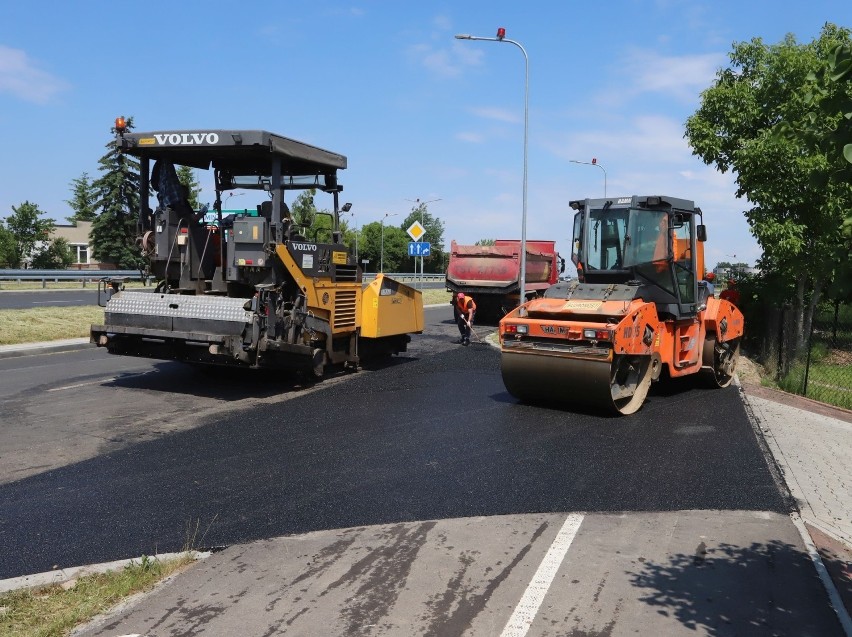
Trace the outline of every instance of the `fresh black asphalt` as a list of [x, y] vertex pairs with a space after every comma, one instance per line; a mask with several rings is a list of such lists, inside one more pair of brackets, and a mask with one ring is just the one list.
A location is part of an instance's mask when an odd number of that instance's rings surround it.
[[629, 417], [521, 405], [504, 390], [499, 369], [499, 351], [481, 343], [469, 347], [437, 347], [423, 355], [398, 357], [391, 365], [326, 384], [289, 400], [215, 418], [200, 427], [0, 486], [0, 579], [66, 567], [194, 547], [212, 547], [316, 530], [394, 522], [517, 513], [575, 511], [600, 512], [702, 509], [788, 511], [789, 507], [764, 460], [736, 389], [707, 390], [691, 379], [654, 388], [641, 412]]

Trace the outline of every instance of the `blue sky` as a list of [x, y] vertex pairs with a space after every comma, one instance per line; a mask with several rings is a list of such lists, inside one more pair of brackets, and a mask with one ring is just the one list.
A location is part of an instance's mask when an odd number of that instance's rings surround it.
[[[735, 199], [732, 175], [721, 175], [691, 155], [682, 128], [734, 43], [756, 37], [775, 43], [791, 32], [802, 42], [812, 40], [826, 21], [852, 28], [852, 4], [840, 1], [625, 0], [612, 2], [512, 1], [423, 2], [292, 0], [246, 2], [148, 0], [142, 3], [86, 2], [0, 2], [0, 218], [27, 199], [61, 223], [69, 214], [70, 182], [85, 171], [94, 178], [116, 115], [133, 115], [138, 131], [233, 128], [264, 129], [345, 154], [350, 165], [340, 178], [358, 226], [389, 216], [387, 224], [400, 224], [415, 200], [436, 200], [428, 209], [446, 223], [445, 242], [521, 237], [523, 165], [524, 58], [511, 44], [455, 40], [457, 32], [493, 38], [499, 26], [526, 48], [530, 63], [527, 239], [555, 239], [563, 253], [569, 252], [571, 213], [567, 201], [592, 196], [610, 195], [666, 194], [694, 200], [703, 209], [708, 230], [708, 264], [731, 259], [753, 263], [760, 253], [742, 214], [748, 203]], [[213, 200], [208, 178], [201, 174], [204, 200]], [[571, 163], [596, 158], [601, 167]]]

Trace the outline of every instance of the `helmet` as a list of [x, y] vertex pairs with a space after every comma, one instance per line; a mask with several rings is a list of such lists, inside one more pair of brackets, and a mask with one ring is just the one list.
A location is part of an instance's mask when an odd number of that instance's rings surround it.
[[714, 272], [711, 271], [706, 274], [705, 279], [706, 281], [710, 281], [711, 282], [715, 280], [715, 276]]
[[461, 299], [465, 297], [465, 294], [463, 292], [459, 292], [457, 295], [457, 298]]

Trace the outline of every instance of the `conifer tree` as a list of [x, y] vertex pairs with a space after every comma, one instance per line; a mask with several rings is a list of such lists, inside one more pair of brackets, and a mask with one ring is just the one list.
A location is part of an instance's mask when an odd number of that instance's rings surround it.
[[[99, 214], [93, 223], [91, 235], [93, 254], [99, 261], [114, 264], [121, 269], [143, 269], [145, 261], [136, 242], [140, 191], [140, 164], [131, 157], [120, 152], [112, 139], [106, 146], [108, 151], [99, 161], [101, 176], [93, 182], [93, 186], [97, 199], [94, 205]], [[125, 118], [128, 132], [133, 129], [132, 117]], [[114, 125], [110, 130], [114, 136], [116, 132]]]
[[72, 193], [72, 199], [66, 201], [75, 213], [71, 217], [67, 217], [68, 222], [75, 223], [78, 221], [93, 221], [97, 216], [97, 211], [95, 205], [97, 198], [97, 194], [87, 172], [83, 172], [81, 176], [71, 181]]
[[189, 166], [177, 166], [176, 171], [179, 182], [187, 187], [189, 192], [188, 202], [192, 210], [196, 211], [200, 209], [200, 203], [198, 197], [201, 191], [200, 184], [197, 179], [194, 170]]

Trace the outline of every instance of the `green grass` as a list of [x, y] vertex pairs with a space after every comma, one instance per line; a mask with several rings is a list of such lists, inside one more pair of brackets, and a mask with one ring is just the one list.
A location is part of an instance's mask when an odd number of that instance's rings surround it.
[[91, 323], [103, 323], [104, 311], [100, 306], [88, 306], [51, 307], [20, 309], [0, 309], [0, 345], [5, 345], [88, 337]]
[[[69, 307], [47, 307], [28, 309], [0, 309], [0, 345], [6, 345], [88, 337], [91, 324], [103, 324], [103, 308], [96, 306], [71, 306]], [[423, 291], [424, 305], [450, 303], [450, 293], [442, 289], [427, 289]]]
[[449, 304], [451, 300], [451, 293], [444, 289], [424, 289], [422, 292], [424, 305], [445, 304]]
[[0, 637], [57, 637], [68, 635], [74, 627], [87, 622], [129, 596], [152, 589], [156, 583], [193, 563], [196, 557], [190, 552], [185, 552], [176, 558], [162, 561], [156, 558], [144, 557], [138, 561], [134, 561], [121, 569], [101, 574], [94, 574], [81, 577], [65, 586], [55, 584], [43, 587], [19, 589], [0, 595]]
[[[830, 362], [832, 358], [820, 358], [816, 360], [812, 359], [808, 373], [806, 397], [828, 404], [847, 409], [852, 409], [852, 365]], [[778, 388], [791, 393], [802, 394], [805, 386], [805, 366], [803, 362], [793, 366], [785, 377], [778, 381]]]

